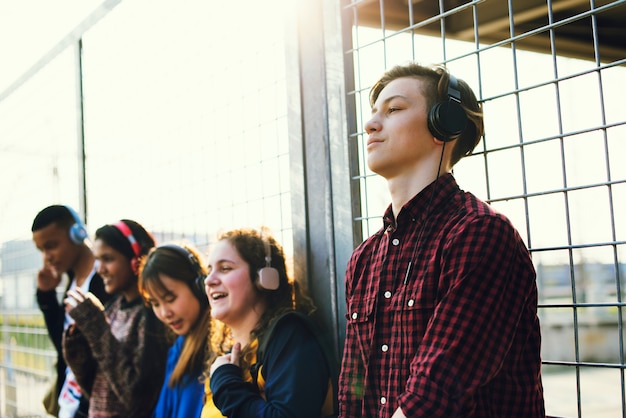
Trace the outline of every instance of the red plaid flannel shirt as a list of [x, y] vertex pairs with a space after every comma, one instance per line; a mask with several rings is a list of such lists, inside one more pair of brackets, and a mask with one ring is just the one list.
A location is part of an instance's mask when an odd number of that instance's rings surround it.
[[426, 188], [403, 207], [394, 223], [391, 207], [385, 212], [384, 227], [355, 250], [348, 265], [346, 278], [347, 320], [346, 338], [339, 387], [340, 417], [390, 417], [399, 406], [407, 417], [545, 417], [541, 377], [540, 328], [537, 316], [537, 291], [534, 268], [525, 244], [508, 219], [471, 194], [460, 190], [452, 175], [446, 174]]

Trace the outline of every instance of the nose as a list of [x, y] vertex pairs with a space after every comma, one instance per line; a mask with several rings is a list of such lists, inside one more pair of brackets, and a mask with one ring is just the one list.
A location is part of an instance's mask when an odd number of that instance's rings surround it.
[[205, 277], [204, 283], [206, 288], [217, 285], [219, 282], [219, 280], [215, 271], [215, 269], [212, 269], [210, 273]]
[[365, 123], [364, 128], [366, 133], [370, 134], [373, 132], [379, 131], [380, 129], [380, 124], [378, 120], [375, 115], [371, 115], [373, 116]]

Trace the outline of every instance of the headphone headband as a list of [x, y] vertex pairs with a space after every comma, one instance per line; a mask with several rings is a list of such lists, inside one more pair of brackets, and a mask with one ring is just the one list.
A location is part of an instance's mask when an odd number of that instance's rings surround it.
[[134, 253], [136, 258], [141, 255], [141, 247], [135, 238], [129, 226], [124, 222], [120, 220], [112, 225], [122, 233], [129, 242]]
[[182, 257], [188, 260], [192, 266], [194, 271], [196, 272], [198, 276], [203, 275], [201, 268], [200, 263], [193, 253], [183, 246], [177, 244], [170, 243], [166, 244], [158, 245], [157, 249], [168, 249], [174, 251]]
[[208, 299], [204, 287], [204, 282], [206, 278], [206, 274], [202, 270], [200, 262], [194, 254], [182, 245], [170, 243], [160, 245], [155, 249], [169, 249], [188, 261], [196, 275], [196, 276], [190, 286], [198, 299], [204, 304], [208, 304]]

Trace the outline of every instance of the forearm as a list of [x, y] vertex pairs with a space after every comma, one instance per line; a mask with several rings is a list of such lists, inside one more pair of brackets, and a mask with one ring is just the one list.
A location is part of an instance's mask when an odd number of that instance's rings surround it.
[[76, 329], [69, 328], [64, 335], [63, 340], [63, 355], [66, 362], [74, 374], [79, 385], [85, 393], [89, 396], [91, 393], [94, 378], [98, 365], [93, 357], [88, 343], [82, 334]]
[[234, 416], [235, 412], [238, 416], [244, 417], [249, 416], [243, 411], [253, 411], [263, 407], [265, 402], [259, 393], [255, 385], [250, 382], [245, 382], [241, 376], [242, 370], [238, 366], [231, 364], [226, 364], [215, 369], [210, 379], [210, 388], [213, 395], [213, 400], [215, 404], [224, 416]]
[[140, 314], [132, 318], [131, 323], [127, 324], [127, 335], [120, 340], [113, 334], [110, 326], [102, 313], [98, 314], [97, 308], [90, 308], [90, 312], [82, 312], [81, 316], [77, 318], [77, 324], [81, 325], [94, 357], [98, 363], [99, 371], [106, 379], [110, 388], [121, 402], [131, 411], [152, 408], [158, 397], [159, 389], [163, 381], [168, 346], [163, 335], [154, 330], [146, 328], [146, 318]]
[[64, 316], [63, 308], [59, 303], [57, 299], [55, 290], [49, 291], [45, 291], [37, 290], [36, 295], [38, 305], [43, 315], [47, 330], [50, 338], [58, 352], [62, 353], [62, 340]]

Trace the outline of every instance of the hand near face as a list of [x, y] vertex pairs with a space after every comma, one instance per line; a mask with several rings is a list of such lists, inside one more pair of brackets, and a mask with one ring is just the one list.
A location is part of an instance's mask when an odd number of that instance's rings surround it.
[[88, 299], [103, 312], [104, 307], [100, 300], [91, 292], [86, 293], [79, 288], [67, 291], [67, 297], [64, 301], [67, 311], [71, 310], [79, 304], [83, 302]]
[[232, 364], [240, 367], [240, 358], [241, 344], [236, 342], [232, 349], [231, 353], [227, 354], [217, 357], [211, 366], [210, 371], [211, 376], [215, 370], [219, 367], [225, 364]]
[[45, 263], [44, 266], [38, 273], [37, 278], [37, 288], [41, 291], [49, 291], [53, 290], [60, 284], [61, 280], [61, 275], [51, 266]]

